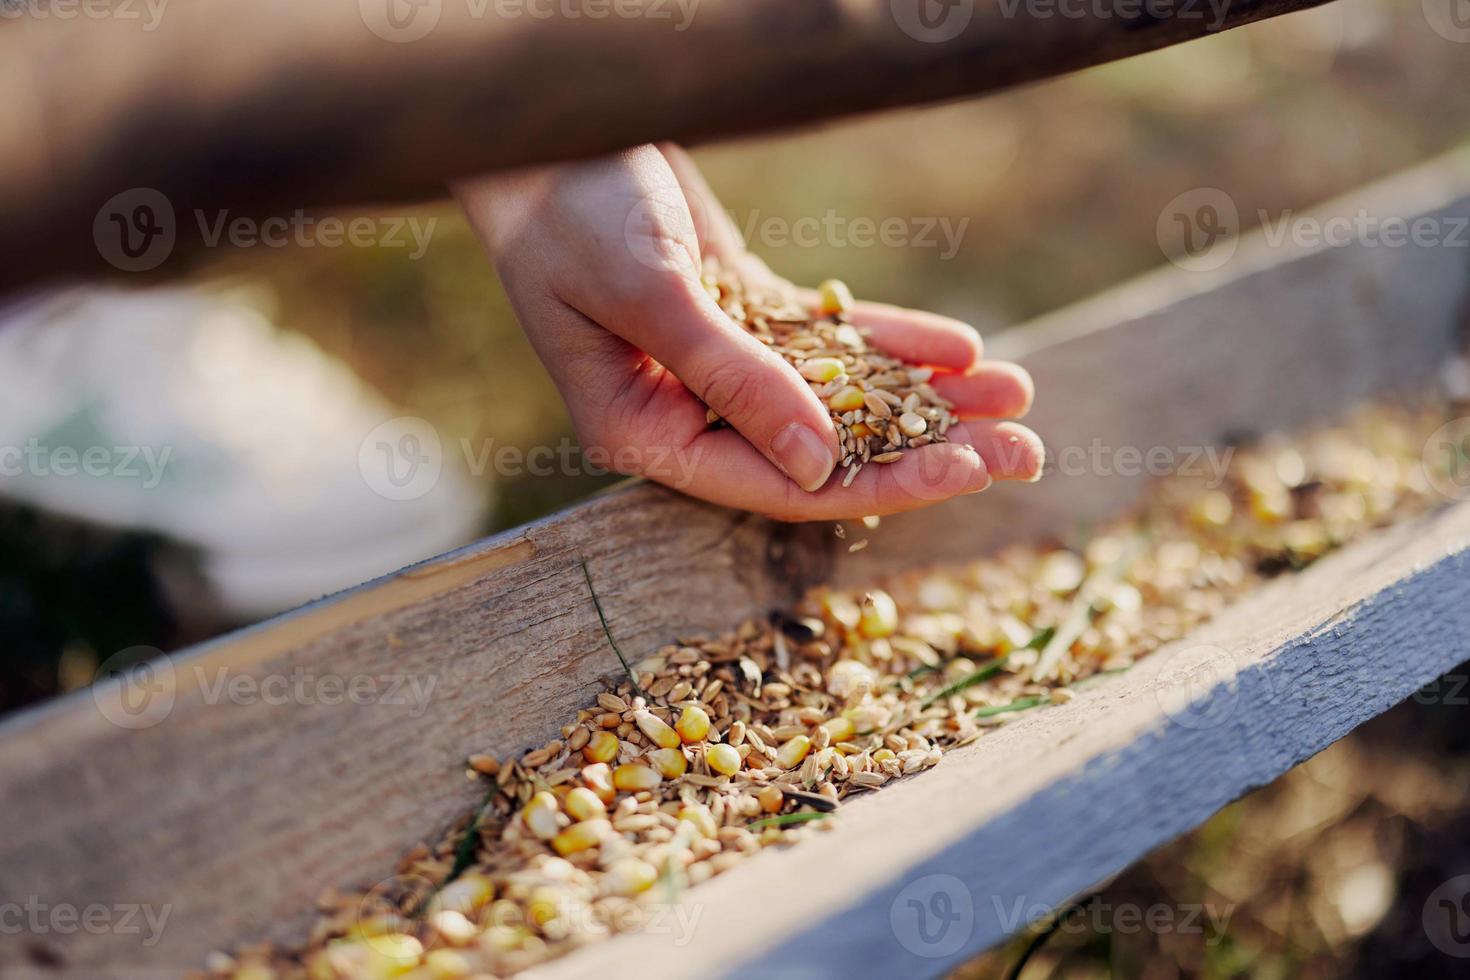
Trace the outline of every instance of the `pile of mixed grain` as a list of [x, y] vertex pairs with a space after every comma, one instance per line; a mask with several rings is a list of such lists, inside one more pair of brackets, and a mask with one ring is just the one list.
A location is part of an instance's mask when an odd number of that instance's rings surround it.
[[416, 980], [509, 974], [616, 931], [636, 929], [651, 909], [772, 844], [787, 844], [829, 824], [845, 800], [926, 768], [1021, 710], [1065, 703], [1080, 680], [1122, 668], [1209, 617], [1267, 576], [1306, 564], [1371, 528], [1428, 508], [1437, 500], [1420, 465], [1420, 449], [1446, 412], [1375, 406], [1299, 440], [1270, 439], [1236, 453], [1223, 475], [1163, 479], [1132, 518], [1104, 529], [1078, 552], [1052, 547], [1015, 547], [965, 566], [908, 573], [866, 591], [820, 591], [768, 622], [751, 621], [725, 637], [671, 643], [637, 665], [635, 674], [566, 721], [559, 738], [513, 759], [471, 756], [468, 775], [486, 784], [487, 802], [433, 846], [421, 845], [401, 861], [400, 876], [367, 892], [327, 893], [307, 948], [292, 954], [259, 948], [215, 957], [213, 976], [344, 978], [400, 976]]
[[[873, 349], [848, 315], [854, 300], [845, 284], [830, 279], [819, 287], [820, 306], [814, 315], [793, 297], [775, 288], [765, 291], [753, 289], [711, 263], [705, 273], [704, 285], [727, 314], [796, 368], [829, 410], [840, 444], [840, 466], [846, 469], [842, 485], [849, 486], [866, 463], [895, 463], [905, 450], [943, 441], [954, 418], [951, 404], [931, 388], [932, 369], [910, 365]], [[708, 418], [713, 425], [720, 421], [712, 409]]]

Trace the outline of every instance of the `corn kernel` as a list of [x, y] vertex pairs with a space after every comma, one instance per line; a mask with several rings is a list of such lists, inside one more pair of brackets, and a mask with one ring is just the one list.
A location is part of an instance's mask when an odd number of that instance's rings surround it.
[[603, 800], [591, 789], [584, 787], [576, 787], [569, 791], [563, 805], [568, 815], [574, 820], [582, 821], [605, 817], [606, 809]]
[[543, 886], [532, 889], [526, 904], [527, 917], [538, 927], [543, 927], [559, 916], [563, 902], [563, 895], [556, 889]]
[[829, 398], [828, 403], [832, 410], [841, 413], [856, 410], [864, 407], [864, 392], [855, 385], [846, 385], [840, 389]]
[[605, 886], [614, 894], [626, 897], [631, 897], [645, 891], [657, 881], [658, 872], [650, 863], [634, 858], [627, 858], [615, 862], [607, 868], [607, 873], [604, 879]]
[[613, 780], [611, 767], [604, 762], [584, 767], [581, 771], [582, 778], [587, 787], [605, 804], [611, 803], [616, 796], [616, 790]]
[[658, 771], [646, 765], [629, 763], [618, 766], [613, 772], [613, 782], [616, 789], [628, 792], [636, 792], [650, 790], [657, 788], [662, 779]]
[[231, 980], [276, 980], [277, 975], [275, 971], [264, 964], [253, 963], [242, 965], [231, 974]]
[[800, 765], [807, 755], [811, 746], [811, 739], [805, 735], [797, 735], [788, 741], [777, 750], [775, 761], [777, 766], [788, 770], [793, 769]]
[[682, 749], [655, 749], [647, 754], [646, 759], [664, 778], [673, 779], [683, 775], [687, 771], [688, 761]]
[[417, 965], [423, 953], [422, 943], [416, 938], [405, 934], [389, 934], [351, 942], [354, 965], [349, 975], [379, 980], [400, 976]]
[[834, 357], [817, 357], [806, 360], [800, 365], [799, 372], [805, 380], [824, 384], [831, 381], [844, 374], [846, 369], [841, 360]]
[[719, 829], [709, 808], [702, 804], [687, 804], [680, 808], [678, 820], [689, 822], [706, 838], [716, 838]]
[[829, 734], [831, 743], [849, 741], [856, 733], [856, 727], [852, 719], [844, 716], [838, 716], [823, 722], [820, 727], [826, 730]]
[[591, 819], [574, 824], [554, 837], [551, 843], [555, 850], [564, 857], [586, 850], [599, 844], [613, 832], [611, 823], [605, 819]]
[[467, 946], [475, 940], [478, 931], [475, 925], [462, 913], [452, 910], [443, 910], [427, 915], [426, 924], [450, 946]]
[[584, 758], [590, 763], [610, 763], [616, 758], [619, 748], [619, 740], [613, 732], [607, 731], [599, 731], [592, 735], [583, 750]]
[[819, 284], [818, 290], [820, 299], [820, 312], [825, 315], [830, 315], [848, 311], [855, 303], [850, 289], [843, 281], [835, 279], [828, 279]]
[[850, 433], [854, 438], [861, 439], [866, 438], [874, 434], [874, 430], [868, 426], [865, 422], [856, 422], [848, 427]]
[[876, 763], [881, 763], [896, 758], [896, 754], [890, 749], [886, 748], [882, 748], [874, 752], [871, 759]]
[[545, 791], [535, 793], [522, 812], [523, 819], [527, 828], [536, 836], [544, 840], [549, 840], [561, 830], [561, 816], [557, 799], [552, 793]]
[[763, 811], [769, 814], [778, 814], [782, 808], [784, 803], [784, 795], [777, 785], [767, 785], [758, 792], [757, 798]]
[[684, 709], [675, 727], [676, 731], [684, 742], [691, 743], [702, 741], [707, 737], [711, 726], [711, 721], [707, 712], [702, 708], [696, 705], [690, 705]]
[[471, 872], [465, 874], [443, 886], [431, 899], [427, 907], [430, 913], [446, 910], [456, 911], [466, 916], [471, 916], [493, 898], [494, 890], [492, 882], [483, 875]]
[[676, 731], [651, 712], [644, 710], [635, 712], [635, 721], [639, 729], [656, 745], [662, 748], [670, 749], [677, 748], [681, 743], [680, 737]]
[[451, 949], [436, 949], [428, 952], [424, 958], [424, 963], [430, 975], [436, 980], [459, 980], [474, 973], [474, 964], [463, 954]]
[[1190, 517], [1195, 524], [1202, 527], [1224, 527], [1230, 522], [1234, 506], [1228, 494], [1218, 490], [1210, 490], [1200, 495], [1190, 507]]
[[735, 747], [721, 743], [710, 747], [706, 756], [710, 768], [716, 772], [726, 776], [733, 776], [740, 770], [742, 762], [741, 756]]
[[867, 593], [863, 602], [859, 630], [862, 635], [870, 639], [886, 637], [894, 633], [898, 625], [898, 613], [896, 604], [892, 597], [885, 591], [874, 589]]

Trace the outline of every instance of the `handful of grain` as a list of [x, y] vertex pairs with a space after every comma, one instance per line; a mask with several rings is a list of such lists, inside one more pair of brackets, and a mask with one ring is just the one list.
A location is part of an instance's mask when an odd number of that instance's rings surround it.
[[[903, 450], [946, 441], [946, 432], [956, 420], [950, 404], [930, 386], [933, 369], [911, 365], [873, 349], [849, 315], [854, 300], [846, 284], [830, 279], [819, 287], [820, 307], [815, 316], [791, 296], [773, 288], [759, 293], [719, 266], [707, 265], [703, 283], [724, 312], [793, 365], [827, 407], [840, 441], [840, 465], [846, 469], [842, 484], [849, 487], [865, 463], [887, 464], [901, 459]], [[719, 424], [719, 417], [711, 409], [710, 424]]]

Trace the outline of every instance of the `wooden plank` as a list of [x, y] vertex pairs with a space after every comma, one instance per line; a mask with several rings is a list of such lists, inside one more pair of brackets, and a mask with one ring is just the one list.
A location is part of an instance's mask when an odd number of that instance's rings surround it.
[[[705, 506], [652, 486], [637, 485], [173, 658], [172, 682], [159, 688], [148, 710], [170, 709], [152, 727], [121, 728], [120, 685], [108, 684], [0, 723], [0, 863], [6, 895], [35, 896], [52, 905], [137, 904], [171, 908], [170, 924], [156, 944], [144, 947], [136, 934], [0, 935], [0, 967], [12, 973], [33, 960], [30, 943], [39, 941], [75, 975], [174, 972], [195, 965], [209, 949], [262, 938], [291, 940], [304, 930], [312, 897], [324, 887], [384, 877], [409, 843], [436, 835], [474, 801], [472, 785], [449, 777], [471, 750], [511, 754], [544, 740], [617, 670], [580, 573], [584, 555], [620, 644], [635, 658], [678, 635], [716, 630], [788, 602], [801, 587], [830, 576], [853, 579], [875, 574], [875, 554], [894, 567], [964, 554], [1012, 538], [1105, 515], [1133, 498], [1137, 478], [1066, 477], [989, 492], [962, 505], [884, 525], [867, 552], [834, 555], [828, 529], [779, 525]], [[1046, 390], [1066, 393], [1035, 412], [1038, 428], [1053, 446], [1084, 445], [1094, 431], [1148, 446], [1217, 437], [1214, 418], [1239, 426], [1294, 423], [1336, 412], [1365, 393], [1423, 378], [1456, 344], [1468, 269], [1453, 249], [1363, 247], [1294, 253], [1241, 250], [1242, 263], [1226, 276], [1162, 273], [1053, 318], [1024, 358]], [[1460, 154], [1372, 191], [1367, 197], [1400, 214], [1469, 212], [1466, 156]], [[357, 683], [355, 700], [319, 685]]]
[[1079, 69], [1315, 5], [1323, 0], [1246, 0], [1076, 6], [1060, 16], [1054, 4], [994, 0], [629, 0], [580, 2], [533, 0], [342, 0], [304, 4], [294, 0], [196, 0], [172, 6], [146, 30], [135, 18], [23, 18], [0, 35], [0, 150], [8, 166], [0, 191], [0, 251], [7, 256], [1, 283], [17, 284], [70, 271], [109, 271], [108, 256], [126, 266], [121, 250], [99, 244], [119, 220], [145, 249], [144, 228], [171, 228], [142, 268], [190, 254], [222, 208], [234, 219], [441, 194], [446, 179], [512, 166], [598, 154], [662, 138], [694, 142], [783, 127], [858, 112], [951, 98]]
[[[1470, 504], [1373, 535], [1297, 575], [1277, 580], [1179, 643], [1158, 651], [1133, 670], [1080, 695], [1068, 706], [1036, 712], [947, 756], [936, 770], [847, 805], [836, 828], [786, 852], [766, 851], [687, 897], [694, 912], [659, 931], [624, 936], [533, 971], [537, 980], [583, 977], [607, 963], [634, 964], [645, 980], [686, 977], [695, 963], [704, 975], [734, 977], [933, 976], [973, 955], [1199, 823], [1245, 792], [1268, 782], [1466, 659], [1463, 639], [1470, 626]], [[920, 932], [915, 900], [931, 915]]]

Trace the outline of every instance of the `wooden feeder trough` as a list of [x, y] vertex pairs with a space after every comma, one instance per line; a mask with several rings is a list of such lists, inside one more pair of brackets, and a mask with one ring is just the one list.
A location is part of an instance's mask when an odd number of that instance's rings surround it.
[[[137, 934], [0, 935], [0, 972], [9, 977], [171, 976], [200, 965], [209, 951], [262, 940], [300, 941], [322, 889], [381, 880], [414, 842], [437, 838], [482, 792], [458, 776], [470, 751], [515, 755], [550, 738], [617, 673], [579, 562], [585, 557], [612, 630], [632, 657], [683, 635], [716, 632], [790, 602], [813, 582], [861, 583], [898, 568], [974, 557], [1009, 541], [1049, 535], [1113, 515], [1135, 501], [1147, 477], [1060, 474], [885, 521], [866, 550], [850, 555], [825, 526], [786, 526], [704, 505], [651, 485], [634, 485], [170, 658], [147, 705], [124, 704], [118, 682], [74, 694], [0, 724], [0, 861], [5, 894], [79, 906], [145, 903], [170, 914], [159, 941], [146, 947]], [[1461, 661], [1470, 624], [1470, 504], [1448, 502], [1440, 511], [1370, 535], [1299, 573], [1275, 580], [1189, 636], [1078, 696], [1066, 709], [1030, 714], [949, 755], [933, 771], [849, 802], [837, 827], [794, 848], [768, 850], [683, 897], [699, 909], [691, 930], [623, 935], [537, 969], [536, 976], [733, 976], [932, 975], [998, 942], [1021, 925], [1013, 911], [1057, 907], [1297, 764]], [[1203, 447], [1238, 434], [1327, 422], [1368, 397], [1426, 385], [1463, 344], [1470, 254], [1460, 248], [1364, 243], [1307, 249], [1251, 238], [1216, 272], [1165, 269], [998, 338], [991, 349], [1028, 366], [1042, 395], [1030, 420], [1055, 455], [1070, 446]], [[259, 678], [297, 672], [319, 676], [435, 679], [428, 704], [208, 704], [207, 689], [222, 675]], [[1363, 190], [1319, 213], [1439, 218], [1450, 228], [1470, 217], [1470, 155], [1457, 154]], [[949, 888], [962, 928], [939, 949], [903, 941], [890, 919], [897, 903]], [[1192, 719], [1171, 714], [1159, 691], [1195, 668], [1187, 658], [1204, 643], [1214, 650]]]

